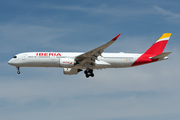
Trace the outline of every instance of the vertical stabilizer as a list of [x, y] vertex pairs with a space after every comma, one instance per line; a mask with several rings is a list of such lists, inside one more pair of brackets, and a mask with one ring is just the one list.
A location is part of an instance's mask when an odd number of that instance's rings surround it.
[[171, 33], [165, 33], [150, 47], [144, 54], [154, 55], [158, 55], [162, 53], [171, 35]]
[[[135, 61], [132, 65], [133, 66], [135, 66], [149, 63], [158, 61], [158, 60], [164, 49], [171, 35], [171, 33], [164, 33], [150, 48]], [[158, 59], [157, 57], [158, 55]]]

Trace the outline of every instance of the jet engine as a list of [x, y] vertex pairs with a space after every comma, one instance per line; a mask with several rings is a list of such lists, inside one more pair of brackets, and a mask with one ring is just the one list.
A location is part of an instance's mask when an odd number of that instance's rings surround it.
[[74, 66], [76, 62], [75, 61], [73, 58], [60, 58], [60, 67], [65, 67], [70, 68]]
[[63, 71], [65, 75], [74, 75], [79, 73], [77, 72], [83, 71], [81, 69], [77, 69], [69, 68], [64, 68]]

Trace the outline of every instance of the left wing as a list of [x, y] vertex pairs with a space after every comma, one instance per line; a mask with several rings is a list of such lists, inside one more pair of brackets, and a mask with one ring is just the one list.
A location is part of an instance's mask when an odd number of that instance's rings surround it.
[[85, 63], [87, 67], [89, 67], [93, 65], [95, 65], [95, 61], [99, 55], [100, 57], [102, 52], [103, 54], [104, 50], [105, 49], [109, 46], [114, 42], [118, 39], [117, 38], [122, 34], [118, 34], [117, 36], [112, 39], [112, 40], [101, 46], [90, 51], [80, 55], [75, 58], [75, 59], [77, 62], [78, 63], [82, 65], [85, 65]]

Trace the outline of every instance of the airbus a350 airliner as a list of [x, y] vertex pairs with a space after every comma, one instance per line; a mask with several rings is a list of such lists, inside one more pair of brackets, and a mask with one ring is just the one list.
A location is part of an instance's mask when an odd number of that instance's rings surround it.
[[116, 41], [120, 34], [119, 34], [110, 41], [105, 44], [90, 51], [85, 53], [63, 52], [28, 52], [22, 53], [15, 55], [12, 59], [8, 61], [8, 65], [9, 64], [16, 67], [18, 71], [17, 72], [19, 75], [20, 73], [19, 67], [59, 67], [63, 68], [63, 70], [64, 74], [68, 75], [72, 75], [77, 74], [84, 69], [85, 76], [88, 78], [89, 76], [94, 77], [93, 69], [117, 68], [120, 68], [131, 67], [145, 64], [159, 61], [168, 59], [167, 55], [168, 56], [171, 52], [166, 52], [162, 53], [171, 35], [171, 33], [164, 33], [145, 53], [141, 54], [123, 53], [124, 52], [116, 53], [104, 53], [104, 50], [109, 46]]

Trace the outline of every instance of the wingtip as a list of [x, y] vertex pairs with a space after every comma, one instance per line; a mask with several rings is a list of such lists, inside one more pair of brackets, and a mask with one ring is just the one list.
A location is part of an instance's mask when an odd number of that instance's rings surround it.
[[119, 34], [110, 41], [116, 41], [117, 39], [121, 34], [122, 33]]

